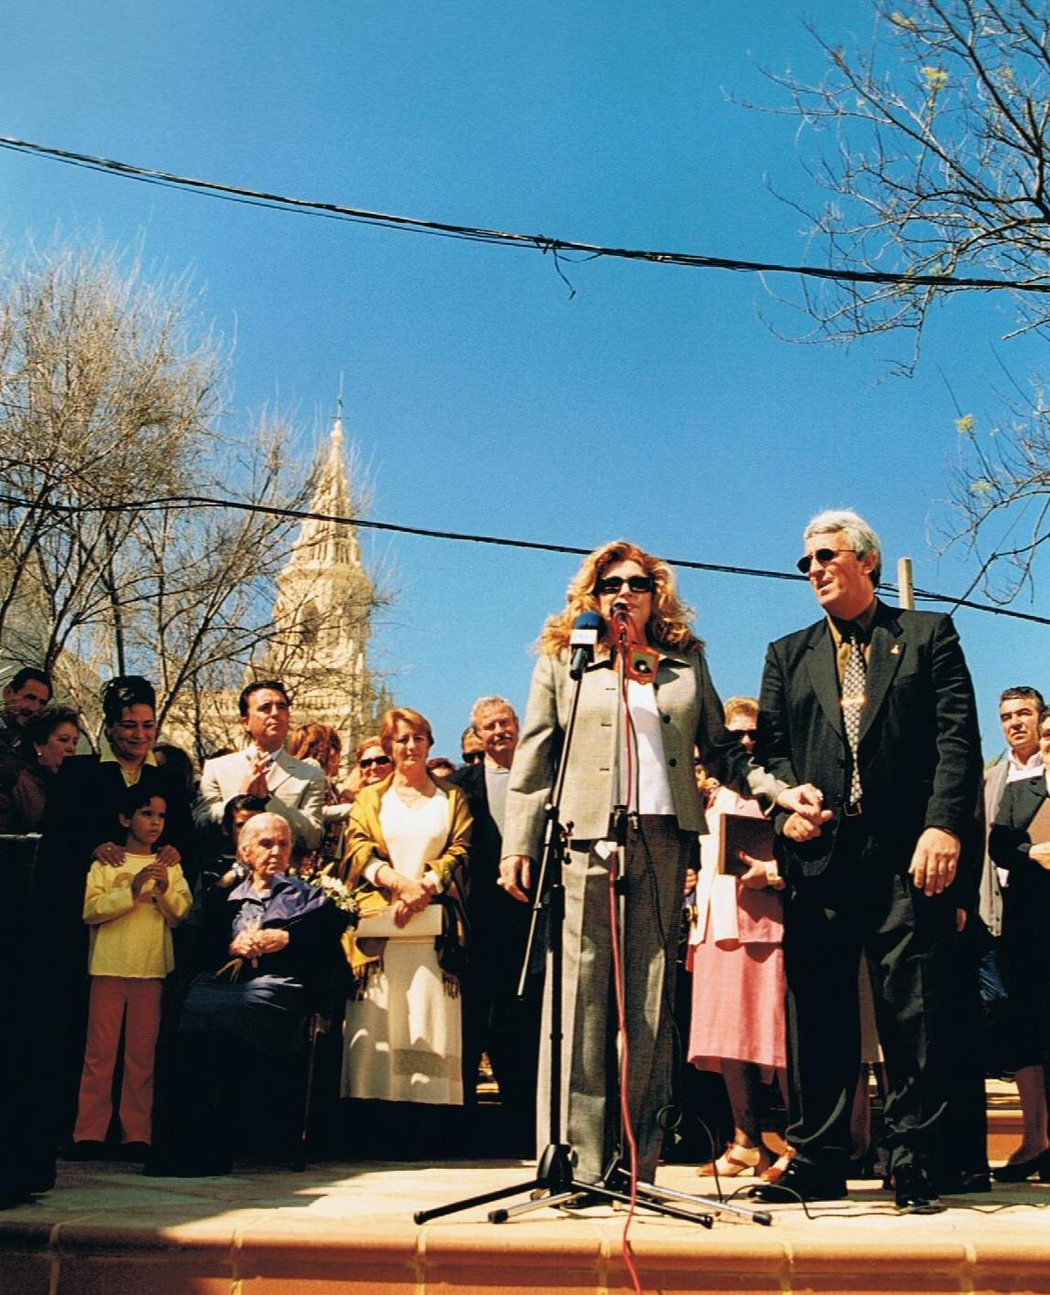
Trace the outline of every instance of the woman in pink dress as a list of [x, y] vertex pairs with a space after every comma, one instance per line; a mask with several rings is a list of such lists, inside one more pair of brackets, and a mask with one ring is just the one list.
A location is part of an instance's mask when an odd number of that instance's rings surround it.
[[[787, 1163], [786, 1155], [776, 1162], [762, 1141], [762, 1116], [769, 1085], [775, 1081], [786, 1096], [785, 989], [782, 947], [782, 905], [779, 892], [785, 886], [774, 862], [742, 857], [747, 869], [740, 876], [717, 872], [721, 819], [726, 814], [763, 817], [758, 803], [718, 785], [710, 793], [706, 811], [709, 833], [700, 838], [701, 866], [696, 893], [696, 919], [690, 937], [690, 965], [694, 977], [688, 1058], [695, 1067], [723, 1074], [734, 1119], [734, 1140], [716, 1162], [699, 1166], [697, 1173], [733, 1177], [750, 1170], [770, 1181]], [[750, 754], [754, 744], [759, 704], [752, 698], [736, 697], [725, 702], [726, 724]]]

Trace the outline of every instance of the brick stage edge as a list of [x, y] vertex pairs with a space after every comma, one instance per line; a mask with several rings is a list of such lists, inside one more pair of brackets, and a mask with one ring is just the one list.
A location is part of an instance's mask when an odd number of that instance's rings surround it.
[[[0, 1291], [5, 1295], [492, 1295], [502, 1291], [554, 1295], [618, 1295], [631, 1289], [620, 1253], [624, 1214], [602, 1207], [568, 1217], [549, 1209], [500, 1225], [488, 1224], [484, 1208], [415, 1226], [412, 1212], [529, 1178], [532, 1165], [504, 1161], [448, 1165], [320, 1164], [300, 1174], [247, 1165], [228, 1178], [151, 1179], [113, 1163], [61, 1164], [58, 1187], [37, 1203], [0, 1213]], [[878, 1182], [856, 1182], [849, 1201], [813, 1207], [811, 1220], [796, 1206], [774, 1206], [769, 1228], [722, 1214], [712, 1229], [639, 1213], [629, 1234], [644, 1291], [649, 1292], [893, 1292], [1050, 1292], [1050, 1185], [996, 1186], [991, 1195], [947, 1198], [948, 1212], [929, 1217], [900, 1217]], [[713, 1192], [712, 1179], [699, 1180], [689, 1166], [662, 1166], [657, 1180], [678, 1190]]]

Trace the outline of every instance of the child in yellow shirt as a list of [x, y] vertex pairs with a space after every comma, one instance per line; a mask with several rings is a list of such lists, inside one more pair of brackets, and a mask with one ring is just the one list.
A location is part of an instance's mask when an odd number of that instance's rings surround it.
[[164, 830], [167, 807], [164, 797], [138, 783], [126, 790], [118, 820], [126, 831], [125, 858], [117, 865], [94, 861], [87, 879], [82, 917], [91, 926], [89, 960], [91, 983], [87, 1038], [74, 1135], [74, 1155], [84, 1159], [102, 1151], [112, 1113], [112, 1078], [124, 1024], [124, 1068], [119, 1110], [124, 1156], [143, 1158], [150, 1144], [154, 1062], [164, 980], [174, 967], [171, 928], [185, 919], [193, 900], [179, 864], [167, 868], [153, 854]]

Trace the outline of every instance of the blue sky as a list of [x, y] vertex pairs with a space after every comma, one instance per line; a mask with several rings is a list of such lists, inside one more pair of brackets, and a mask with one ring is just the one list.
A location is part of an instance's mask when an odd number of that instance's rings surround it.
[[[857, 343], [850, 349], [793, 345], [772, 335], [758, 312], [776, 308], [755, 276], [602, 260], [564, 268], [577, 292], [572, 299], [549, 257], [235, 205], [89, 172], [0, 150], [0, 238], [12, 252], [61, 231], [140, 249], [147, 268], [192, 277], [203, 317], [235, 345], [232, 372], [238, 416], [275, 400], [295, 414], [303, 456], [313, 455], [345, 373], [346, 423], [374, 477], [374, 519], [590, 547], [620, 534], [667, 558], [791, 570], [805, 520], [823, 506], [855, 506], [881, 533], [890, 575], [899, 553], [913, 556], [918, 586], [961, 595], [976, 568], [962, 548], [940, 557], [927, 538], [950, 524], [948, 474], [958, 453], [955, 400], [984, 426], [1001, 416], [994, 345], [1022, 384], [1037, 364], [1034, 342], [997, 343], [1012, 321], [1008, 303], [989, 297], [956, 297], [934, 313], [915, 378], [886, 380], [888, 358], [907, 354], [906, 338]], [[802, 218], [767, 192], [765, 177], [799, 198], [809, 197], [793, 121], [743, 110], [728, 95], [779, 102], [760, 69], [820, 69], [800, 14], [837, 39], [870, 28], [870, 5], [854, 0], [642, 3], [619, 0], [428, 2], [185, 0], [8, 0], [0, 50], [1, 134], [188, 175], [394, 213], [600, 243], [796, 262], [806, 253]], [[440, 751], [453, 753], [474, 697], [499, 691], [524, 706], [534, 640], [545, 614], [560, 607], [575, 558], [416, 538], [362, 536], [364, 554], [393, 567], [401, 596], [374, 635], [372, 662], [389, 674], [396, 697], [431, 717]], [[816, 618], [806, 586], [684, 571], [680, 577], [722, 694], [757, 691], [766, 642]], [[995, 699], [1003, 686], [1024, 681], [1048, 687], [1047, 628], [961, 610], [956, 618], [978, 689], [986, 754], [1000, 749]]]

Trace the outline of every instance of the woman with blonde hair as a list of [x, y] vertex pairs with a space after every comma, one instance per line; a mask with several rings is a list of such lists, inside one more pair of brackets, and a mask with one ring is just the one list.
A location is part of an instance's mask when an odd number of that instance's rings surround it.
[[[685, 874], [705, 825], [701, 800], [693, 775], [694, 745], [705, 765], [721, 782], [808, 814], [815, 812], [809, 791], [788, 788], [755, 765], [724, 725], [722, 707], [710, 678], [702, 645], [690, 627], [691, 612], [680, 600], [670, 566], [625, 540], [616, 540], [588, 554], [569, 586], [565, 608], [545, 623], [507, 797], [500, 881], [509, 894], [524, 902], [541, 853], [547, 804], [562, 751], [575, 687], [569, 673], [569, 639], [576, 617], [584, 611], [600, 613], [601, 625], [595, 659], [583, 672], [574, 734], [560, 809], [562, 824], [573, 824], [564, 871], [565, 896], [563, 1033], [568, 1048], [561, 1100], [563, 1129], [578, 1155], [578, 1177], [598, 1182], [615, 1146], [615, 1014], [609, 1010], [613, 971], [610, 924], [610, 812], [616, 802], [627, 807], [623, 965], [627, 1102], [640, 1179], [653, 1179], [663, 1135], [659, 1112], [669, 1103], [672, 1042], [671, 996]], [[619, 697], [613, 650], [615, 622], [622, 625], [630, 659], [639, 664]], [[540, 1080], [539, 1144], [548, 1140], [547, 1082]], [[549, 1073], [549, 1021], [543, 1032], [542, 1070]], [[614, 788], [614, 769], [630, 775]], [[623, 750], [615, 751], [617, 729], [624, 735]], [[615, 723], [620, 706], [625, 723]]]
[[[380, 731], [381, 748], [393, 760], [393, 773], [359, 791], [350, 814], [342, 876], [352, 886], [363, 882], [387, 899], [396, 935], [392, 939], [358, 939], [354, 958], [359, 990], [347, 1007], [342, 1084], [343, 1097], [450, 1106], [462, 1105], [462, 1035], [456, 959], [463, 936], [459, 898], [471, 827], [470, 815], [461, 789], [432, 780], [425, 765], [433, 741], [429, 722], [415, 710], [395, 707], [384, 714]], [[438, 901], [446, 906], [440, 933], [412, 934], [412, 920]]]

